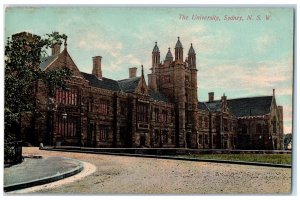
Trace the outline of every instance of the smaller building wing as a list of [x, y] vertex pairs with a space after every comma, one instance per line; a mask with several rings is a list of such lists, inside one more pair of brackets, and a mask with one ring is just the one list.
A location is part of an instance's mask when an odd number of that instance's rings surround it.
[[261, 116], [270, 113], [270, 110], [272, 102], [272, 96], [261, 96], [261, 97], [241, 98], [237, 99], [233, 99], [227, 100], [228, 102], [229, 109], [236, 117], [253, 116]]

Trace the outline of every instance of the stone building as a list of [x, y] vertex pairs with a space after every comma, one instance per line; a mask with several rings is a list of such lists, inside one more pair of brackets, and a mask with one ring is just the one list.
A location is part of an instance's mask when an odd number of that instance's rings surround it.
[[[129, 68], [129, 77], [122, 80], [115, 80], [105, 77], [102, 73], [102, 56], [94, 56], [91, 61], [91, 73], [85, 73], [80, 71], [69, 54], [66, 42], [62, 51], [59, 43], [52, 48], [52, 55], [41, 59], [40, 70], [51, 70], [67, 66], [72, 72], [72, 77], [67, 82], [67, 90], [57, 89], [54, 99], [47, 96], [47, 87], [37, 80], [35, 87], [37, 106], [42, 115], [32, 118], [22, 125], [23, 139], [34, 144], [42, 142], [49, 145], [75, 145], [95, 147], [118, 147], [174, 148], [225, 149], [282, 149], [283, 139], [283, 106], [277, 106], [275, 98], [275, 89], [272, 96], [266, 96], [232, 99], [227, 99], [224, 93], [220, 100], [215, 100], [213, 92], [209, 93], [209, 98], [207, 102], [198, 102], [196, 53], [191, 43], [186, 59], [184, 57], [183, 47], [179, 37], [175, 46], [174, 58], [170, 48], [162, 62], [159, 48], [156, 42], [152, 52], [152, 61], [151, 74], [148, 74], [148, 84], [146, 83], [143, 66], [141, 68], [141, 75], [137, 76], [137, 67]], [[28, 37], [28, 33], [23, 32], [18, 34]]]

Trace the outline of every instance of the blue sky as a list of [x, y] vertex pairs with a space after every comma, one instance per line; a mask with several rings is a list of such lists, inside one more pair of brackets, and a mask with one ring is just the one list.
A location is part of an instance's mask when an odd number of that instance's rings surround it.
[[[161, 53], [161, 58], [164, 59], [169, 46], [173, 54], [178, 35], [184, 47], [185, 56], [192, 42], [197, 55], [198, 83], [199, 101], [206, 101], [208, 97], [207, 93], [213, 91], [217, 100], [224, 92], [229, 99], [233, 98], [264, 95], [272, 95], [272, 89], [275, 88], [277, 103], [284, 106], [284, 125], [285, 133], [291, 132], [292, 122], [292, 89], [293, 67], [293, 10], [289, 8], [180, 8], [141, 8], [67, 7], [29, 7], [25, 8], [17, 7], [7, 7], [5, 13], [5, 37], [10, 36], [15, 33], [26, 31], [36, 34], [41, 35], [55, 31], [68, 35], [68, 50], [80, 70], [91, 73], [92, 67], [92, 56], [102, 55], [103, 76], [115, 79], [128, 78], [128, 68], [134, 66], [138, 67], [143, 64], [147, 74], [151, 65], [151, 53], [156, 40]], [[220, 21], [205, 20], [207, 21], [192, 20], [192, 15], [205, 16], [218, 16]], [[242, 16], [244, 21], [227, 21], [223, 19], [227, 16]], [[188, 20], [180, 20], [180, 15], [188, 16]], [[252, 15], [253, 20], [247, 20], [248, 15]], [[260, 20], [256, 20], [256, 16], [260, 16]], [[272, 16], [267, 21], [266, 16]]]

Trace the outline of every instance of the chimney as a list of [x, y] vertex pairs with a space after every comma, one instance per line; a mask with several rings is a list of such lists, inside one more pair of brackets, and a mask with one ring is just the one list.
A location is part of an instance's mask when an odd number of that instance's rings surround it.
[[132, 67], [130, 68], [129, 69], [129, 78], [133, 78], [136, 77], [137, 68], [136, 67]]
[[101, 61], [102, 57], [100, 56], [96, 56], [92, 58], [93, 60], [93, 67], [92, 74], [96, 76], [98, 79], [102, 79], [102, 74]]
[[53, 45], [52, 48], [52, 56], [55, 55], [59, 54], [60, 53], [61, 45], [60, 43], [57, 43]]
[[214, 92], [209, 92], [208, 94], [209, 98], [209, 102], [215, 101], [214, 100]]
[[275, 96], [275, 89], [273, 89], [273, 96]]
[[148, 85], [149, 89], [156, 92], [157, 91], [157, 87], [156, 76], [155, 74], [148, 74]]

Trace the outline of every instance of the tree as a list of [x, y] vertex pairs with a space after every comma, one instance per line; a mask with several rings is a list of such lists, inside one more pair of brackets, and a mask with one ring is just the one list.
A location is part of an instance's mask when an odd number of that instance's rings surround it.
[[286, 134], [284, 136], [284, 149], [287, 150], [290, 143], [292, 146], [292, 134], [290, 133]]
[[20, 129], [22, 113], [34, 113], [38, 112], [35, 107], [35, 93], [34, 86], [37, 81], [40, 80], [44, 82], [48, 89], [50, 96], [53, 96], [55, 88], [64, 88], [66, 80], [70, 77], [71, 73], [69, 69], [65, 68], [54, 70], [44, 71], [39, 68], [41, 57], [45, 55], [47, 50], [55, 44], [60, 43], [60, 45], [64, 39], [66, 43], [67, 36], [63, 34], [61, 35], [56, 32], [53, 32], [42, 37], [26, 33], [15, 34], [12, 38], [8, 38], [5, 47], [5, 103], [4, 107], [5, 123], [5, 142], [14, 141], [20, 139]]

